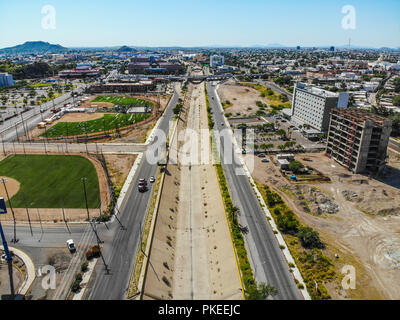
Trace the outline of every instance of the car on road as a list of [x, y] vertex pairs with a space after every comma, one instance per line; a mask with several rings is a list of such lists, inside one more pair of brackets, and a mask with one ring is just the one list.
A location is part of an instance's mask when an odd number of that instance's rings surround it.
[[153, 176], [151, 176], [149, 180], [151, 182], [149, 183], [154, 183], [155, 181], [155, 177]]
[[244, 148], [242, 151], [242, 154], [247, 154], [247, 152]]
[[225, 123], [221, 122], [221, 126], [224, 126], [224, 124]]
[[70, 252], [71, 253], [75, 253], [76, 251], [76, 249], [73, 239], [69, 239], [71, 240], [67, 240], [67, 246]]
[[147, 183], [146, 179], [142, 178], [140, 179], [139, 180], [139, 184], [142, 184], [147, 185]]
[[147, 190], [147, 186], [144, 184], [139, 184], [138, 187], [138, 191], [142, 193], [146, 192]]

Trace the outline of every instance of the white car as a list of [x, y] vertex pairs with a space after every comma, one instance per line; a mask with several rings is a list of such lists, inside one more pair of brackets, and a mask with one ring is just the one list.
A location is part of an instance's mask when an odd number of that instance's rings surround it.
[[67, 246], [70, 252], [72, 253], [76, 252], [76, 248], [73, 240], [71, 239], [69, 240], [67, 240]]
[[151, 176], [149, 180], [151, 182], [149, 183], [154, 183], [155, 181], [155, 180], [154, 176]]

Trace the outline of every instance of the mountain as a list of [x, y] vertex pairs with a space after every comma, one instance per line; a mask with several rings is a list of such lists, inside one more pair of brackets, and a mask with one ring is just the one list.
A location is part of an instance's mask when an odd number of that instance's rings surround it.
[[121, 47], [117, 50], [115, 51], [120, 52], [136, 52], [137, 50], [133, 48], [127, 46], [123, 46]]
[[26, 42], [23, 44], [12, 47], [11, 47], [0, 49], [0, 53], [14, 54], [18, 54], [39, 53], [41, 54], [46, 53], [61, 53], [70, 50], [57, 44], [51, 44], [47, 42], [39, 41], [29, 41], [31, 42]]
[[276, 43], [271, 43], [269, 44], [268, 44], [264, 47], [271, 48], [285, 48], [286, 46]]

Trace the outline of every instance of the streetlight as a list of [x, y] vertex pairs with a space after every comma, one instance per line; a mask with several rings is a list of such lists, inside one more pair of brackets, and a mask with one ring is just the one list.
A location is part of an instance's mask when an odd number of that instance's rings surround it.
[[98, 245], [100, 251], [100, 255], [102, 259], [104, 266], [105, 266], [106, 274], [109, 274], [110, 271], [107, 264], [106, 263], [101, 251], [100, 246], [101, 243], [103, 243], [100, 239], [98, 235], [97, 231], [93, 225], [91, 220], [90, 219], [89, 211], [88, 206], [87, 196], [86, 189], [86, 183], [87, 179], [88, 178], [84, 177], [80, 180], [82, 180], [83, 184], [85, 199], [86, 206], [88, 217], [88, 221], [96, 237]]
[[90, 216], [88, 206], [87, 196], [86, 187], [86, 183], [87, 179], [88, 178], [85, 177], [81, 178], [83, 184], [84, 192], [85, 201], [87, 212], [87, 218], [90, 223]]

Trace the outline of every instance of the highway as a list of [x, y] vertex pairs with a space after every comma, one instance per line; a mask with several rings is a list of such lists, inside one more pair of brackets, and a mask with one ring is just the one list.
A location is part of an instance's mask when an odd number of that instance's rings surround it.
[[[145, 157], [144, 157], [136, 173], [134, 180], [120, 209], [121, 214], [120, 221], [127, 230], [121, 230], [120, 225], [116, 222], [109, 226], [110, 230], [100, 236], [104, 242], [103, 254], [110, 270], [110, 274], [106, 274], [105, 269], [101, 261], [98, 262], [95, 269], [85, 295], [85, 299], [94, 300], [125, 300], [130, 278], [141, 236], [141, 227], [143, 225], [152, 190], [151, 185], [149, 191], [142, 194], [137, 191], [138, 179], [143, 178], [147, 179], [151, 176], [155, 176], [157, 172], [157, 164], [153, 165], [147, 162]], [[159, 127], [168, 137], [170, 122], [173, 118], [173, 109], [178, 102], [179, 95], [176, 91], [165, 113]]]
[[[241, 225], [248, 228], [249, 232], [244, 235], [249, 258], [252, 265], [257, 283], [266, 282], [278, 289], [279, 293], [274, 299], [283, 300], [292, 300], [303, 299], [295, 283], [292, 275], [289, 271], [288, 264], [284, 257], [273, 232], [258, 201], [248, 180], [247, 176], [237, 174], [237, 170], [241, 170], [240, 162], [233, 150], [233, 164], [222, 163], [233, 202], [240, 210], [239, 220]], [[221, 130], [226, 128], [222, 124], [224, 121], [224, 116], [221, 111], [217, 98], [216, 87], [210, 83], [207, 83], [207, 90], [209, 97], [215, 123], [214, 129]], [[221, 159], [223, 159], [224, 147], [223, 139], [221, 136], [221, 150], [220, 148]], [[227, 146], [232, 144], [231, 138], [227, 138]]]

